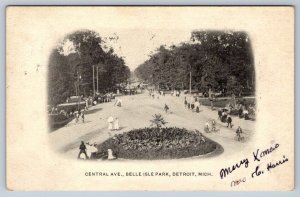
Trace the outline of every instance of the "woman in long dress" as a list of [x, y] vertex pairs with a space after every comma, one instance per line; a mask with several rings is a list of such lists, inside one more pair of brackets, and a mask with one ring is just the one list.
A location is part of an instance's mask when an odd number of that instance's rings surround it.
[[113, 128], [114, 118], [111, 116], [110, 116], [107, 121], [108, 123], [108, 128], [109, 130], [113, 130]]
[[209, 132], [209, 123], [210, 122], [206, 121], [204, 129], [206, 132]]
[[195, 103], [195, 108], [197, 113], [199, 113], [200, 109], [200, 103], [201, 102], [197, 101]]
[[114, 123], [114, 130], [119, 130], [119, 122], [118, 118], [115, 118]]

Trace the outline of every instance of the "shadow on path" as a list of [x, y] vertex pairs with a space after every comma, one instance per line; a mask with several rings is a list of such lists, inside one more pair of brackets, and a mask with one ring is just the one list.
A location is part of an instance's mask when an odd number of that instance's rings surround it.
[[84, 112], [85, 115], [95, 113], [102, 110], [102, 108], [97, 108], [99, 109], [92, 109]]
[[76, 139], [75, 142], [70, 143], [65, 146], [60, 150], [63, 152], [68, 152], [70, 150], [75, 149], [80, 146], [81, 141], [87, 142], [92, 139], [98, 134], [99, 134], [103, 131], [105, 131], [105, 128], [100, 128], [102, 129], [97, 129], [90, 132]]

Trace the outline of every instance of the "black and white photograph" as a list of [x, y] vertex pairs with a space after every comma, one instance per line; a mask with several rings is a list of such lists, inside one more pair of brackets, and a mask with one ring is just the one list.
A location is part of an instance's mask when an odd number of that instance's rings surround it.
[[294, 186], [294, 8], [286, 6], [108, 6], [8, 6], [6, 14], [7, 35], [6, 40], [6, 90], [7, 94], [6, 113], [7, 188], [16, 191], [246, 191], [292, 191]]
[[147, 160], [164, 159], [171, 159], [216, 157], [220, 154], [232, 155], [247, 146], [255, 132], [256, 107], [255, 86], [255, 68], [250, 37], [244, 31], [230, 31], [180, 30], [175, 32], [144, 29], [134, 30], [121, 30], [101, 35], [101, 31], [83, 30], [72, 32], [64, 37], [50, 53], [48, 68], [48, 98], [49, 136], [54, 149], [71, 158], [96, 160], [135, 159]]

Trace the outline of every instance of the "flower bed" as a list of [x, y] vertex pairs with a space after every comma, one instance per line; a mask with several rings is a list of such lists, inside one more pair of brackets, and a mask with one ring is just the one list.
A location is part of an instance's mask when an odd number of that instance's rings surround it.
[[108, 149], [112, 149], [114, 154], [117, 158], [132, 159], [142, 159], [146, 160], [161, 159], [172, 159], [185, 158], [189, 157], [202, 155], [213, 152], [217, 148], [218, 144], [205, 137], [200, 133], [188, 131], [189, 130], [173, 127], [167, 128], [145, 128], [132, 130], [128, 132], [121, 134], [116, 135], [113, 137], [98, 145], [98, 150], [96, 158], [100, 158], [101, 156], [105, 155]]

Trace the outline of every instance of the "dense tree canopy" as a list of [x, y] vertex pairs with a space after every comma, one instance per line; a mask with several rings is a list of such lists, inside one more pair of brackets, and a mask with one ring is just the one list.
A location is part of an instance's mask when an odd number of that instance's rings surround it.
[[178, 88], [188, 89], [189, 85], [189, 73], [192, 72], [192, 89], [196, 89], [200, 91], [206, 91], [210, 88], [216, 91], [225, 90], [229, 94], [240, 94], [242, 90], [254, 91], [255, 86], [254, 75], [254, 66], [250, 40], [246, 33], [242, 32], [204, 31], [196, 31], [191, 33], [191, 41], [187, 43], [182, 43], [178, 46], [171, 46], [167, 48], [163, 46], [159, 47], [155, 53], [135, 70], [135, 75], [143, 80], [161, 87], [173, 89]]
[[99, 92], [113, 91], [120, 83], [126, 82], [130, 75], [130, 71], [123, 59], [115, 54], [112, 48], [107, 47], [103, 39], [95, 32], [87, 30], [75, 32], [65, 37], [57, 48], [53, 49], [49, 59], [48, 72], [48, 84], [49, 96], [48, 100], [49, 104], [57, 104], [65, 101], [67, 97], [76, 95], [78, 82], [79, 80], [79, 94], [82, 95], [88, 96], [93, 94], [93, 71], [92, 66], [95, 65], [95, 79], [96, 77], [96, 67], [98, 67], [99, 88]]

